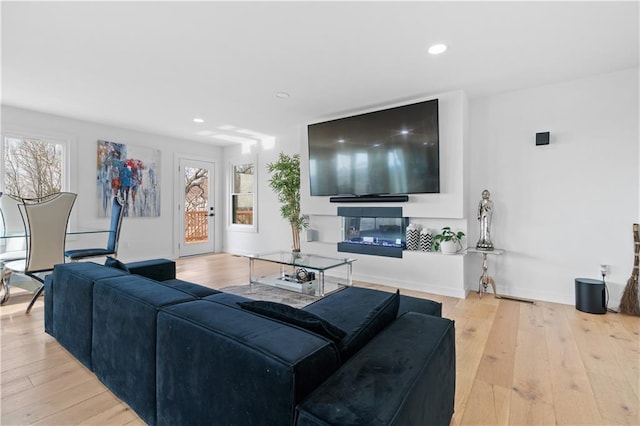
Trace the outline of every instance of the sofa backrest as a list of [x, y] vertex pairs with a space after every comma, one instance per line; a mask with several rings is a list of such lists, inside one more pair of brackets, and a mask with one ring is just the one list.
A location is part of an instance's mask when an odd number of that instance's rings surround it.
[[92, 357], [92, 363], [95, 374], [114, 394], [123, 400], [148, 424], [156, 424], [156, 388], [157, 318], [159, 310], [164, 306], [183, 303], [197, 299], [190, 293], [138, 275], [127, 275], [98, 280], [94, 286]]
[[298, 328], [210, 300], [199, 300], [162, 308], [158, 316], [157, 377], [157, 417], [159, 425], [193, 424], [249, 424], [254, 425], [293, 424], [296, 404], [339, 368], [340, 364], [338, 352], [333, 342]]
[[113, 268], [105, 267], [92, 262], [75, 262], [55, 265], [53, 273], [47, 277], [45, 284], [45, 331], [57, 339], [57, 341], [88, 368], [92, 371], [91, 356], [93, 301], [93, 291], [94, 283], [101, 279], [127, 275], [126, 272]]

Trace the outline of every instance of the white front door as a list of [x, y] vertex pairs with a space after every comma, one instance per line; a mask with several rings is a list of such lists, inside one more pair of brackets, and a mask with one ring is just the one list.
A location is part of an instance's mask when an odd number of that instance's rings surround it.
[[214, 164], [209, 162], [182, 158], [179, 161], [179, 182], [182, 183], [178, 187], [180, 192], [178, 209], [180, 218], [180, 234], [179, 253], [180, 257], [214, 252], [214, 222], [215, 218], [214, 193]]

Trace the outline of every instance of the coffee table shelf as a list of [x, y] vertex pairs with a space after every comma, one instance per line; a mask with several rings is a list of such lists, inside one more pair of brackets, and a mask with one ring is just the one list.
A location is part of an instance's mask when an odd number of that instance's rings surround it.
[[[323, 298], [327, 294], [337, 290], [343, 286], [352, 286], [352, 263], [357, 259], [343, 258], [333, 258], [311, 254], [276, 251], [265, 253], [246, 255], [250, 262], [250, 284], [260, 283], [306, 294], [318, 295]], [[280, 265], [280, 274], [257, 276], [255, 270], [255, 261], [271, 262]], [[325, 271], [343, 266], [346, 270], [346, 280], [341, 280], [334, 277], [326, 278]], [[315, 274], [315, 279], [303, 280], [297, 279], [297, 275], [304, 275], [304, 272]]]

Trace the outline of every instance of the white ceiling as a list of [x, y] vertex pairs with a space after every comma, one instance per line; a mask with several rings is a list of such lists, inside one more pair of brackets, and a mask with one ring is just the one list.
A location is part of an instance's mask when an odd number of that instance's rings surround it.
[[[190, 2], [2, 2], [2, 104], [180, 138], [222, 145], [230, 143], [197, 133], [203, 131], [226, 133], [217, 128], [225, 124], [277, 136], [284, 128], [461, 88], [473, 97], [574, 79], [639, 66], [639, 2]], [[426, 49], [435, 42], [445, 42], [450, 48], [441, 56], [430, 56]], [[292, 94], [287, 100], [274, 96], [280, 90]], [[202, 117], [206, 123], [194, 124], [193, 117]]]

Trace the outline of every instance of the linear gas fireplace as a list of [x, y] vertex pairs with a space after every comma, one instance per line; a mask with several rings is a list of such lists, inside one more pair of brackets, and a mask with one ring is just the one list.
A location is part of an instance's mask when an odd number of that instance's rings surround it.
[[402, 217], [402, 207], [338, 207], [338, 216], [343, 217], [342, 241], [338, 243], [338, 251], [400, 258], [406, 246], [406, 228], [409, 222], [408, 218]]

